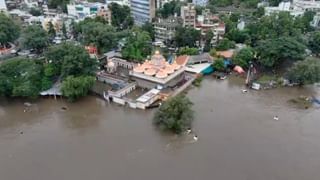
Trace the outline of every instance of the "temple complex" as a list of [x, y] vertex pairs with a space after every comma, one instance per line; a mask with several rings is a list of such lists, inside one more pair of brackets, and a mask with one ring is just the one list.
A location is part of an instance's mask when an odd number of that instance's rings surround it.
[[139, 64], [135, 67], [133, 69], [130, 73], [131, 79], [132, 79], [136, 82], [138, 86], [151, 89], [156, 87], [160, 89], [173, 87], [185, 78], [184, 77], [185, 66], [178, 65], [175, 61], [171, 64], [169, 64], [166, 60], [159, 52], [160, 51], [156, 51], [154, 55], [152, 56], [150, 60], [146, 60], [143, 64]]

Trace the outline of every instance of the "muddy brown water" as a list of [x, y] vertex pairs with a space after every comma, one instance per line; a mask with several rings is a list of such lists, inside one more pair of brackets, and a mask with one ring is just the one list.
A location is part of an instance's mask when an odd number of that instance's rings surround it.
[[[286, 88], [264, 91], [250, 91], [246, 94], [241, 92], [243, 80], [234, 79], [221, 81], [205, 79], [200, 88], [193, 88], [187, 93], [194, 103], [194, 109], [196, 113], [196, 119], [194, 123], [194, 130], [200, 138], [197, 142], [191, 142], [192, 137], [186, 136], [179, 137], [161, 132], [154, 128], [151, 121], [154, 110], [143, 111], [130, 109], [107, 103], [96, 97], [87, 97], [76, 103], [72, 104], [63, 100], [43, 99], [37, 101], [24, 112], [23, 101], [15, 101], [11, 102], [1, 99], [0, 106], [0, 180], [7, 180], [164, 180], [206, 180], [210, 179], [229, 180], [320, 180], [320, 109], [314, 108], [305, 110], [296, 108], [288, 103], [289, 99], [302, 95], [318, 95], [315, 88]], [[272, 120], [275, 115], [280, 116], [278, 121]], [[65, 105], [68, 110], [61, 110]]]

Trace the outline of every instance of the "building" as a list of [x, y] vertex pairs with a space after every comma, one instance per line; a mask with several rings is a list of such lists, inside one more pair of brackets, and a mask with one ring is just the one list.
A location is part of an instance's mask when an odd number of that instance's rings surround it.
[[131, 78], [136, 82], [139, 87], [150, 89], [158, 87], [165, 88], [175, 87], [175, 86], [184, 79], [185, 66], [178, 65], [175, 61], [173, 64], [169, 64], [161, 54], [157, 51], [156, 52], [153, 56], [152, 56], [150, 60], [146, 60], [144, 63], [133, 68], [133, 69], [130, 73]]
[[204, 39], [206, 35], [210, 30], [213, 34], [213, 37], [211, 43], [213, 45], [215, 45], [218, 41], [222, 39], [225, 33], [225, 26], [224, 24], [217, 15], [213, 15], [210, 11], [209, 9], [204, 9], [202, 13], [202, 15], [200, 15], [197, 17], [196, 28], [197, 30], [201, 31], [201, 34]]
[[319, 28], [320, 28], [320, 12], [318, 12], [314, 17], [312, 22], [310, 23], [312, 27]]
[[192, 3], [199, 6], [203, 6], [203, 7], [207, 5], [208, 1], [209, 0], [192, 0]]
[[107, 8], [103, 6], [98, 10], [97, 15], [98, 16], [103, 18], [109, 23], [107, 24], [111, 25], [111, 20], [112, 22], [111, 17], [111, 11]]
[[132, 15], [134, 19], [135, 24], [140, 26], [147, 22], [151, 22], [152, 20], [155, 16], [156, 7], [156, 3], [155, 0], [131, 0], [130, 5]]
[[182, 19], [178, 17], [171, 16], [165, 19], [159, 18], [154, 22], [155, 38], [156, 41], [160, 41], [165, 43], [168, 42], [172, 41], [175, 35], [176, 30], [182, 23]]
[[27, 6], [27, 7], [31, 8], [32, 7], [39, 7], [39, 3], [42, 3], [44, 1], [32, 0], [24, 0], [24, 2]]
[[81, 3], [75, 4], [75, 3], [73, 4], [69, 4], [67, 5], [67, 9], [68, 15], [80, 20], [82, 20], [87, 17], [95, 17], [102, 8], [102, 11], [106, 10], [107, 12], [107, 4], [99, 3]]
[[194, 28], [196, 23], [196, 14], [195, 5], [191, 3], [189, 3], [185, 6], [182, 6], [181, 9], [181, 17], [183, 21], [183, 27], [190, 27]]
[[5, 0], [0, 0], [0, 14], [1, 12], [6, 13], [7, 12], [7, 8]]
[[304, 14], [304, 12], [309, 11], [311, 11], [320, 12], [320, 1], [310, 0], [312, 1], [300, 0], [293, 0], [292, 2], [288, 1], [281, 2], [277, 7], [265, 7], [265, 15], [269, 15], [274, 14], [281, 12], [288, 12], [293, 16], [300, 16]]

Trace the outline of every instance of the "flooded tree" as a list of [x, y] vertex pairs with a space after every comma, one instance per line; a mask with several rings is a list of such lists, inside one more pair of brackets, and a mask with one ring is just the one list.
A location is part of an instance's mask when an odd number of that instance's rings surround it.
[[153, 119], [154, 124], [160, 128], [162, 130], [166, 130], [171, 131], [177, 134], [179, 134], [190, 128], [194, 119], [194, 110], [193, 112], [192, 107], [193, 103], [184, 95], [180, 95], [175, 97], [171, 98], [163, 104], [155, 114], [154, 118]]

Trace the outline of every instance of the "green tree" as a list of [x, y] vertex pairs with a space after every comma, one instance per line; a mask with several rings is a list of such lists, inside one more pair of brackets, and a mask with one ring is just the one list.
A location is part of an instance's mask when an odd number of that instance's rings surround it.
[[233, 1], [231, 0], [209, 0], [209, 2], [208, 3], [213, 6], [223, 7], [232, 5]]
[[167, 18], [167, 17], [175, 15], [175, 14], [180, 15], [180, 13], [181, 3], [178, 1], [174, 0], [164, 4], [162, 8], [159, 9], [157, 13], [163, 18]]
[[200, 31], [197, 30], [193, 28], [190, 28], [178, 27], [175, 34], [175, 42], [178, 47], [195, 47], [197, 46], [197, 42], [200, 41], [201, 34]]
[[65, 39], [67, 39], [68, 38], [66, 25], [63, 21], [62, 28], [62, 32]]
[[254, 54], [255, 54], [254, 50], [250, 47], [246, 47], [248, 48], [244, 48], [239, 51], [233, 59], [233, 63], [240, 66], [244, 68], [248, 68], [249, 66], [249, 62], [253, 60], [254, 58]]
[[73, 102], [81, 97], [86, 96], [88, 93], [91, 87], [94, 85], [95, 79], [93, 76], [81, 76], [77, 77], [69, 76], [62, 82], [61, 90], [63, 95], [68, 98], [68, 100]]
[[41, 53], [45, 47], [46, 48], [48, 45], [48, 35], [46, 31], [41, 27], [37, 25], [29, 25], [31, 26], [27, 26], [24, 30], [22, 34], [22, 44], [25, 48], [30, 49], [34, 49], [39, 53]]
[[52, 22], [50, 20], [48, 30], [48, 34], [50, 38], [50, 39], [54, 39], [56, 36], [56, 31]]
[[10, 59], [1, 63], [0, 68], [0, 96], [23, 97], [37, 97], [41, 89], [42, 66], [34, 60], [30, 59], [18, 58], [13, 58], [15, 59]]
[[102, 22], [96, 22], [92, 19], [86, 19], [85, 21], [81, 22], [77, 25], [77, 30], [80, 34], [80, 41], [85, 45], [93, 45], [97, 47], [99, 51], [99, 53], [101, 53], [109, 51], [117, 46], [118, 37], [118, 33], [115, 28], [109, 25], [101, 23]]
[[131, 32], [124, 47], [121, 52], [123, 57], [129, 60], [141, 62], [142, 61], [149, 55], [151, 54], [151, 39], [148, 33], [148, 32], [143, 31], [136, 29]]
[[67, 12], [67, 4], [71, 3], [70, 2], [70, 0], [48, 0], [48, 7], [53, 9], [57, 9], [58, 8], [62, 10], [63, 12]]
[[237, 29], [233, 29], [231, 30], [227, 33], [225, 37], [232, 41], [236, 42], [237, 43], [243, 43], [248, 40], [250, 39], [250, 37], [247, 31], [243, 30], [242, 31]]
[[13, 42], [14, 41], [19, 37], [19, 33], [20, 31], [19, 27], [13, 20], [2, 13], [0, 13], [0, 47], [6, 47], [9, 42]]
[[208, 31], [206, 34], [204, 39], [205, 43], [203, 50], [205, 52], [209, 52], [212, 46], [211, 42], [213, 38], [214, 35], [212, 31]]
[[41, 16], [42, 14], [41, 10], [37, 8], [33, 7], [31, 9], [30, 7], [29, 13], [34, 16]]
[[178, 54], [179, 55], [198, 55], [199, 54], [199, 50], [197, 48], [193, 48], [183, 47], [184, 48], [180, 48]]
[[215, 60], [212, 66], [213, 66], [214, 70], [219, 71], [221, 72], [225, 70], [224, 60], [221, 58], [219, 58]]
[[216, 47], [216, 49], [220, 51], [222, 50], [226, 50], [230, 49], [235, 48], [235, 42], [233, 41], [228, 40], [230, 39], [225, 38], [224, 39], [220, 41]]
[[258, 62], [260, 62], [264, 67], [271, 68], [279, 67], [282, 63], [283, 61], [288, 60], [294, 61], [297, 60], [303, 59], [305, 52], [306, 47], [301, 43], [296, 40], [295, 38], [289, 37], [282, 37], [274, 39], [269, 39], [264, 41], [260, 41], [256, 49], [258, 54]]
[[131, 15], [130, 8], [127, 6], [122, 6], [116, 3], [111, 3], [109, 6], [109, 7], [111, 11], [111, 17], [112, 25], [116, 27], [121, 30], [125, 29], [129, 29], [133, 26], [134, 22], [134, 21]]
[[162, 130], [166, 130], [171, 131], [177, 134], [179, 134], [191, 127], [193, 119], [194, 119], [194, 112], [192, 109], [192, 103], [188, 98], [183, 95], [178, 95], [180, 96], [173, 97], [171, 98], [160, 106], [153, 119], [154, 124], [160, 128]]
[[289, 79], [295, 82], [302, 84], [311, 84], [315, 83], [320, 82], [320, 59], [314, 58], [308, 58], [304, 60], [296, 62], [289, 70], [288, 75]]
[[320, 33], [319, 31], [315, 31], [317, 32], [312, 33], [309, 39], [308, 46], [313, 53], [319, 56], [320, 52]]
[[142, 30], [148, 32], [150, 37], [151, 37], [152, 41], [156, 40], [155, 39], [155, 30], [153, 25], [151, 24], [153, 23], [147, 22], [141, 27]]
[[94, 75], [95, 72], [97, 67], [96, 61], [92, 59], [90, 59], [89, 54], [85, 50], [83, 47], [79, 46], [69, 43], [64, 43], [62, 44], [50, 47], [49, 48], [45, 55], [45, 56], [47, 60], [50, 65], [48, 65], [50, 69], [48, 70], [47, 71], [54, 76], [60, 76], [63, 78], [65, 78], [72, 75], [75, 76], [90, 75]]
[[209, 53], [211, 55], [209, 56], [215, 57], [217, 52], [216, 53], [216, 49], [212, 48], [214, 49], [211, 49]]

